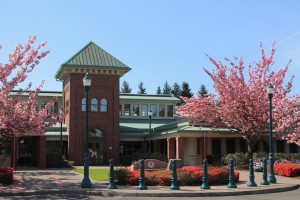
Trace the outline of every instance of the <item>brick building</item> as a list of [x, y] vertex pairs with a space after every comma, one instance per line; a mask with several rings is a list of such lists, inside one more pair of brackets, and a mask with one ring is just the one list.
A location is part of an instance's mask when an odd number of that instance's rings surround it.
[[[91, 42], [60, 66], [55, 76], [56, 80], [62, 82], [63, 91], [47, 92], [40, 92], [39, 106], [56, 96], [56, 100], [50, 112], [57, 112], [62, 105], [66, 113], [65, 123], [56, 125], [46, 131], [44, 136], [27, 136], [19, 138], [14, 138], [10, 151], [11, 159], [6, 163], [15, 167], [37, 167], [41, 168], [57, 166], [59, 160], [60, 138], [62, 138], [63, 154], [65, 159], [72, 161], [76, 165], [83, 165], [85, 96], [82, 80], [86, 73], [90, 75], [92, 82], [88, 95], [89, 121], [89, 143], [90, 165], [107, 165], [110, 158], [114, 159], [116, 164], [128, 165], [140, 156], [149, 152], [149, 144], [151, 144], [151, 153], [153, 157], [158, 157], [163, 160], [168, 160], [174, 158], [181, 159], [180, 165], [199, 165], [205, 154], [211, 158], [230, 153], [246, 151], [246, 142], [239, 134], [226, 134], [230, 131], [226, 129], [214, 130], [207, 126], [197, 127], [192, 127], [187, 120], [176, 118], [176, 104], [180, 102], [178, 98], [167, 95], [153, 95], [119, 94], [119, 78], [131, 70], [130, 68], [95, 44]], [[294, 144], [288, 144], [283, 141], [274, 141], [274, 152], [300, 152], [299, 148]], [[256, 151], [268, 151], [268, 137], [267, 135], [258, 142], [255, 148]], [[150, 120], [148, 113], [151, 109], [153, 115]]]

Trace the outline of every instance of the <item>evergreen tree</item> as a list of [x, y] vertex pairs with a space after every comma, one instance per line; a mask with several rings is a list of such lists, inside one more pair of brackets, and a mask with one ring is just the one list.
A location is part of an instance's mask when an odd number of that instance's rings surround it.
[[164, 85], [163, 92], [163, 94], [171, 94], [171, 90], [172, 90], [170, 86], [167, 81], [166, 81]]
[[205, 85], [202, 84], [200, 87], [200, 90], [199, 88], [198, 92], [202, 97], [206, 97], [208, 93], [208, 92]]
[[180, 96], [181, 92], [181, 90], [179, 85], [176, 81], [173, 86], [173, 90], [172, 88], [171, 92], [175, 97]]
[[160, 86], [158, 86], [156, 93], [157, 94], [162, 94], [162, 92]]
[[129, 86], [128, 82], [124, 80], [122, 84], [122, 85], [120, 93], [131, 93], [132, 90]]
[[139, 89], [138, 94], [146, 94], [147, 92], [146, 93], [146, 88], [144, 88], [143, 83], [142, 81], [141, 81], [138, 86]]
[[192, 98], [193, 93], [192, 95], [191, 90], [188, 83], [187, 82], [183, 82], [181, 88], [181, 96], [190, 98], [191, 96]]

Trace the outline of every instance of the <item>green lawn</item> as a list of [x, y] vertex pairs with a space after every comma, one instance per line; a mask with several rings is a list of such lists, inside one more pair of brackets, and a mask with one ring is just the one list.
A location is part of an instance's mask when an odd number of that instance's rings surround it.
[[[97, 181], [108, 181], [109, 179], [109, 169], [107, 168], [108, 169], [104, 169], [100, 168], [102, 169], [89, 169], [89, 177], [94, 180]], [[74, 169], [74, 171], [79, 173], [83, 175], [84, 173], [84, 169]]]

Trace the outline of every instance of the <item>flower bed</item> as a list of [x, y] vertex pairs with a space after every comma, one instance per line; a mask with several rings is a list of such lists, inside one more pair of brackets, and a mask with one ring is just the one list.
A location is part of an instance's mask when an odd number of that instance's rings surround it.
[[[177, 177], [179, 185], [183, 186], [194, 185], [200, 185], [202, 182], [202, 177], [203, 171], [198, 167], [187, 167], [183, 168], [177, 168]], [[158, 170], [156, 171], [145, 171], [145, 179], [146, 185], [158, 185], [171, 186], [171, 178], [172, 170]], [[123, 168], [115, 170], [115, 177], [117, 184], [122, 185], [139, 185], [139, 179], [140, 171], [136, 170], [132, 171]], [[208, 181], [210, 185], [228, 184], [229, 170], [224, 168], [210, 168], [208, 171]], [[235, 172], [235, 182], [239, 181], [239, 172]]]
[[290, 177], [300, 176], [300, 164], [296, 163], [278, 163], [274, 165], [274, 172], [279, 175]]
[[0, 169], [0, 183], [5, 184], [12, 184], [13, 182], [13, 168], [12, 168], [5, 166], [1, 166]]

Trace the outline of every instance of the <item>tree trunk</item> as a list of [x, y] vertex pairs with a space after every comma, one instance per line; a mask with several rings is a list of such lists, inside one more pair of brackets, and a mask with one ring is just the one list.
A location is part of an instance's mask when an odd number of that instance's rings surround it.
[[250, 159], [251, 158], [252, 160], [253, 156], [253, 147], [254, 145], [252, 140], [247, 139], [247, 148], [248, 158]]

